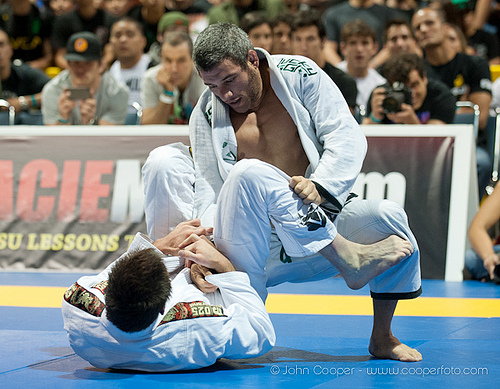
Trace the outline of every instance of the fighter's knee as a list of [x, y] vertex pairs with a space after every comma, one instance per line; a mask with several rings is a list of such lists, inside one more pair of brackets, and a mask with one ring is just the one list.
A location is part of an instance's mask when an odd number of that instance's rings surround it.
[[192, 160], [186, 147], [187, 146], [183, 146], [186, 150], [181, 149], [178, 144], [168, 145], [157, 147], [151, 151], [142, 169], [142, 173], [145, 183], [158, 175], [164, 176], [168, 176], [168, 173], [183, 170], [192, 170]]
[[235, 164], [231, 169], [228, 180], [237, 180], [244, 181], [248, 183], [253, 182], [257, 182], [261, 181], [263, 176], [265, 175], [265, 171], [273, 167], [267, 163], [257, 159], [242, 159]]
[[401, 221], [407, 221], [407, 215], [404, 209], [400, 205], [393, 201], [389, 200], [381, 200], [378, 205], [378, 213], [382, 219], [395, 219]]

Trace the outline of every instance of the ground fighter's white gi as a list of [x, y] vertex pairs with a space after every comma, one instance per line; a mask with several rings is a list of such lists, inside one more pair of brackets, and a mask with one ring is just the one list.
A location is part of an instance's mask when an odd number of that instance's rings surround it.
[[[200, 216], [203, 226], [213, 225], [216, 203], [219, 207], [214, 236], [218, 248], [230, 258], [236, 268], [249, 273], [251, 282], [263, 299], [267, 296], [264, 285], [271, 286], [285, 281], [298, 282], [323, 278], [339, 273], [323, 256], [306, 257], [318, 252], [333, 240], [339, 230], [345, 238], [358, 243], [374, 243], [394, 233], [410, 241], [415, 249], [413, 255], [371, 282], [372, 295], [376, 298], [413, 298], [420, 294], [420, 270], [418, 245], [409, 227], [404, 211], [390, 201], [347, 201], [351, 189], [360, 171], [366, 151], [366, 139], [335, 84], [312, 60], [301, 56], [270, 55], [262, 49], [256, 49], [261, 59], [266, 59], [269, 65], [271, 86], [296, 125], [305, 152], [310, 162], [306, 176], [315, 182], [319, 192], [327, 201], [324, 205], [335, 222], [329, 222], [320, 230], [310, 231], [294, 244], [287, 236], [287, 228], [301, 224], [297, 211], [289, 213], [296, 216], [280, 226], [278, 215], [269, 212], [266, 217], [250, 204], [239, 213], [237, 205], [241, 200], [235, 193], [253, 198], [256, 189], [236, 191], [236, 187], [245, 187], [244, 180], [267, 181], [263, 186], [267, 189], [290, 191], [288, 184], [282, 189], [283, 180], [289, 180], [288, 176], [267, 164], [251, 162], [253, 174], [232, 173], [240, 165], [247, 173], [248, 167], [244, 161], [237, 162], [237, 145], [228, 107], [208, 90], [201, 96], [190, 119], [190, 139], [193, 150], [194, 163], [187, 148], [179, 144], [164, 146], [152, 151], [143, 169], [146, 199], [146, 219], [150, 236], [157, 238], [165, 235], [181, 221]], [[272, 220], [277, 236], [263, 226], [264, 218]], [[223, 186], [228, 186], [231, 178], [233, 189], [219, 198]], [[258, 205], [267, 211], [270, 204], [266, 201]], [[302, 205], [292, 205], [292, 199], [286, 204], [297, 209]], [[247, 239], [255, 233], [260, 235], [255, 239]], [[295, 250], [298, 245], [305, 245], [303, 250]], [[254, 211], [261, 216], [257, 221]]]
[[[106, 319], [104, 293], [108, 275], [114, 263], [96, 276], [81, 277], [65, 294], [62, 305], [64, 324], [71, 346], [78, 355], [95, 366], [101, 368], [131, 369], [147, 371], [169, 371], [200, 368], [211, 365], [221, 357], [234, 359], [255, 357], [268, 351], [275, 345], [275, 333], [268, 314], [261, 299], [250, 285], [246, 273], [235, 271], [207, 276], [207, 281], [217, 286], [218, 290], [213, 293], [202, 293], [191, 281], [188, 269], [184, 269], [184, 261], [177, 257], [168, 257], [161, 254], [164, 258], [164, 264], [173, 278], [171, 282], [172, 292], [165, 306], [165, 315], [161, 314], [149, 328], [133, 333], [123, 332]], [[144, 235], [137, 234], [128, 252], [154, 247], [151, 241]]]

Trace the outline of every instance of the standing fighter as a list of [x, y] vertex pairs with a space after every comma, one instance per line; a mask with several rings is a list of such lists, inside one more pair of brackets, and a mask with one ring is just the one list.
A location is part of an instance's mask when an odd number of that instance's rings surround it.
[[213, 226], [216, 201], [219, 207], [214, 232], [216, 246], [233, 261], [235, 268], [247, 271], [252, 285], [264, 300], [267, 295], [265, 288], [286, 281], [299, 282], [328, 277], [340, 273], [351, 288], [359, 288], [370, 282], [374, 308], [374, 324], [369, 349], [375, 357], [417, 362], [422, 358], [419, 352], [403, 344], [391, 332], [391, 322], [398, 299], [416, 298], [421, 293], [418, 246], [402, 209], [390, 201], [350, 201], [350, 191], [361, 168], [366, 150], [366, 140], [336, 85], [314, 62], [306, 58], [281, 55], [271, 56], [263, 50], [254, 48], [244, 32], [232, 24], [216, 24], [209, 27], [198, 36], [193, 55], [198, 71], [209, 89], [200, 97], [190, 122], [190, 134], [194, 162], [186, 148], [179, 144], [164, 146], [152, 151], [143, 170], [146, 193], [146, 217], [149, 234], [154, 237], [166, 233], [180, 219], [202, 217], [202, 225]]

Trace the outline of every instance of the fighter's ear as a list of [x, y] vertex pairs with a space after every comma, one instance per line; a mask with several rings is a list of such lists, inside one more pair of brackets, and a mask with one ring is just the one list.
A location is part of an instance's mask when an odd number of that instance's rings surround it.
[[249, 50], [247, 56], [248, 61], [256, 68], [260, 67], [259, 66], [259, 59], [257, 54], [256, 51], [252, 50]]

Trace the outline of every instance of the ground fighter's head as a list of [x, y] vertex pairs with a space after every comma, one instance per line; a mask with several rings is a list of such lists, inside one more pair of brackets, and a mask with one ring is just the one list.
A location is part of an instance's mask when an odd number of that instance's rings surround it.
[[151, 248], [136, 252], [118, 261], [110, 272], [108, 283], [105, 293], [106, 317], [117, 327], [125, 332], [137, 332], [147, 328], [157, 319], [159, 314], [164, 312], [164, 308], [171, 291], [170, 277], [160, 255], [156, 249]]

